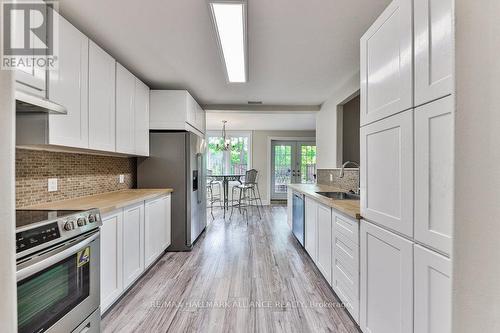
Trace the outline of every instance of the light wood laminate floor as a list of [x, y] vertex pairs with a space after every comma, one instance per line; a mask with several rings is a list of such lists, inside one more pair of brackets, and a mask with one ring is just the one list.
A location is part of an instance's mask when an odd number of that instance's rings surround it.
[[235, 211], [232, 221], [222, 219], [220, 209], [214, 209], [215, 219], [197, 242], [192, 252], [178, 253], [166, 253], [116, 305], [104, 316], [102, 324], [103, 332], [308, 332], [359, 332], [355, 325], [311, 260], [290, 232], [286, 220], [286, 206], [276, 205], [265, 207], [261, 221], [252, 216], [248, 223]]

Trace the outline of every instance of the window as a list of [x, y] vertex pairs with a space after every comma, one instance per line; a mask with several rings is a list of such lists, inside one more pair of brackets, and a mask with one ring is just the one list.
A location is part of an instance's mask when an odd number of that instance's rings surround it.
[[227, 137], [229, 140], [229, 150], [226, 151], [222, 149], [224, 142], [220, 132], [216, 132], [208, 133], [208, 162], [207, 164], [208, 174], [244, 174], [247, 170], [251, 168], [251, 133], [247, 132], [235, 132], [227, 131]]

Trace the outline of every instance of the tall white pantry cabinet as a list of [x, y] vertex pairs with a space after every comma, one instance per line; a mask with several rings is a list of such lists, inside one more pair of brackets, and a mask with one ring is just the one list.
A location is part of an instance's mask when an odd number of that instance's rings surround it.
[[378, 333], [396, 333], [451, 332], [451, 262], [453, 217], [454, 83], [454, 0], [394, 0], [361, 38], [361, 130], [361, 212], [360, 255], [360, 325], [363, 332]]

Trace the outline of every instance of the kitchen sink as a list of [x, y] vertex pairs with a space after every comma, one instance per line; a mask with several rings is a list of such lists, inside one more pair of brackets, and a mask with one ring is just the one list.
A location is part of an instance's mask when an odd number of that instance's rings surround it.
[[354, 194], [350, 193], [342, 192], [316, 192], [317, 194], [336, 200], [360, 200], [360, 199], [359, 195]]

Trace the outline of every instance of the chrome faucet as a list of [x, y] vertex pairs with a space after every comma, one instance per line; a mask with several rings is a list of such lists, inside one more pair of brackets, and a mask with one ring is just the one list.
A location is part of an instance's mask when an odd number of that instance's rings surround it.
[[340, 171], [339, 178], [343, 178], [344, 176], [344, 169], [347, 165], [351, 164], [355, 165], [358, 169], [358, 186], [356, 190], [352, 192], [359, 195], [360, 193], [360, 165], [356, 162], [350, 161], [346, 161], [342, 166]]

